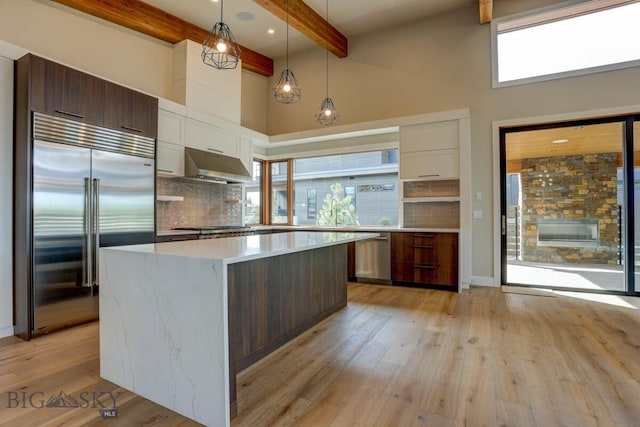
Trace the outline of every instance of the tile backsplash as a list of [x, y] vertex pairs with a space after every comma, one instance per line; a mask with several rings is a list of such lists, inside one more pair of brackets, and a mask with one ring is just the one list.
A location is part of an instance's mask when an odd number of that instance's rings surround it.
[[157, 230], [166, 230], [182, 226], [242, 225], [242, 186], [237, 184], [222, 184], [186, 179], [157, 177], [157, 195], [184, 197], [184, 201], [157, 201]]

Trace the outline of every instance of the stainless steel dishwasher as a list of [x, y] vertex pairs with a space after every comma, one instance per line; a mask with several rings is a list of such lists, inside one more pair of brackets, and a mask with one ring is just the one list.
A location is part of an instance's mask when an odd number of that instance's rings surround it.
[[355, 273], [358, 281], [365, 281], [385, 283], [391, 283], [390, 252], [390, 233], [380, 233], [379, 237], [356, 242], [355, 251]]

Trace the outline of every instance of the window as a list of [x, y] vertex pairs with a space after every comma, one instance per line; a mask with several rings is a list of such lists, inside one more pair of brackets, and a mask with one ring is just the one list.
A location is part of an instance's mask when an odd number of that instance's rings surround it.
[[345, 195], [350, 197], [351, 198], [350, 201], [351, 203], [355, 208], [356, 204], [356, 187], [354, 186], [346, 186], [345, 189]]
[[297, 159], [293, 160], [293, 224], [308, 225], [335, 225], [336, 221], [342, 225], [356, 224], [363, 225], [396, 225], [398, 221], [398, 196], [397, 189], [398, 173], [397, 150], [378, 151]]
[[307, 188], [307, 218], [311, 220], [316, 218], [317, 210], [317, 188]]
[[264, 162], [253, 160], [253, 181], [245, 186], [245, 224], [262, 224], [262, 181]]
[[632, 3], [622, 0], [597, 0], [520, 17], [494, 21], [492, 26], [494, 49], [494, 86], [500, 86], [552, 79], [640, 65], [640, 44], [634, 42], [640, 38], [640, 3]]
[[274, 162], [270, 164], [271, 168], [270, 184], [271, 194], [271, 224], [288, 224], [288, 161], [281, 161], [279, 162]]

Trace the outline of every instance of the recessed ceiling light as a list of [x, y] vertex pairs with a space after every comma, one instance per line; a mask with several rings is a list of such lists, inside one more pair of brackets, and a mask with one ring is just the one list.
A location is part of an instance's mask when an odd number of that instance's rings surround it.
[[254, 19], [254, 15], [252, 13], [248, 12], [240, 12], [235, 16], [241, 21], [250, 21]]
[[272, 28], [270, 28], [267, 30], [268, 34], [275, 34], [275, 30]]
[[569, 142], [569, 140], [567, 139], [557, 139], [552, 141], [553, 144], [561, 144]]

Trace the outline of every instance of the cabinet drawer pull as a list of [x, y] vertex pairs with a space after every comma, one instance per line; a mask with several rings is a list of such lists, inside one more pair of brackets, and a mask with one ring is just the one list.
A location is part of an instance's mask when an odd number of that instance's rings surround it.
[[158, 172], [173, 173], [175, 172], [173, 170], [161, 169], [157, 169]]
[[413, 237], [416, 238], [434, 238], [437, 236], [434, 234], [414, 234]]
[[413, 245], [412, 247], [415, 249], [433, 249], [436, 247], [432, 245]]
[[209, 151], [222, 154], [223, 152], [222, 150], [210, 148], [207, 148], [207, 151]]
[[439, 174], [425, 174], [417, 176], [420, 178], [434, 177], [438, 177], [441, 175]]
[[435, 269], [435, 266], [433, 265], [426, 265], [414, 264], [414, 268], [429, 269]]
[[144, 131], [141, 129], [132, 127], [125, 125], [121, 125], [121, 128], [127, 130], [139, 133], [141, 133]]
[[75, 113], [62, 110], [55, 110], [57, 113], [73, 117], [77, 118], [84, 119], [85, 116], [80, 114]]

